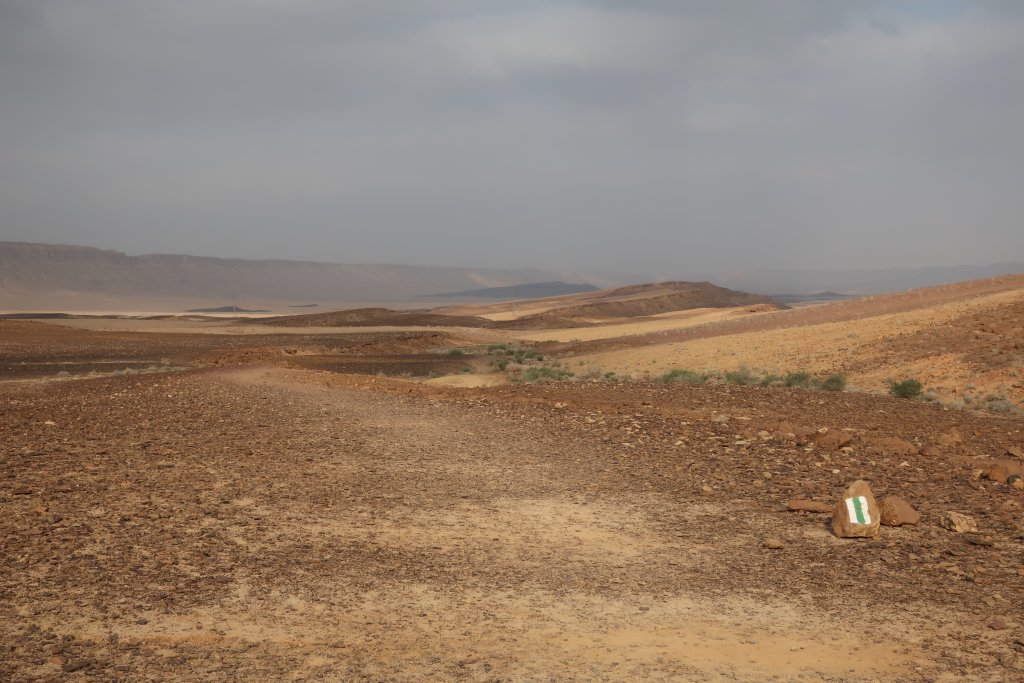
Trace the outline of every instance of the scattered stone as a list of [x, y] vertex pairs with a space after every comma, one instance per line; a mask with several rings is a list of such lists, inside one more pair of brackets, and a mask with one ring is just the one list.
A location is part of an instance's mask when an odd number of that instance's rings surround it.
[[833, 508], [832, 525], [834, 534], [841, 538], [869, 538], [879, 535], [880, 517], [879, 510], [869, 485], [864, 480], [857, 480], [842, 495]]
[[1024, 459], [1024, 450], [1018, 447], [1009, 447], [1007, 450], [1007, 455], [1020, 459]]
[[33, 493], [33, 489], [29, 487], [24, 486], [20, 486], [13, 489], [12, 492], [13, 495], [30, 495]]
[[914, 525], [918, 524], [921, 518], [921, 514], [911, 506], [908, 502], [897, 496], [887, 496], [882, 502], [880, 508], [880, 520], [882, 525], [891, 526]]
[[987, 626], [989, 629], [996, 630], [1005, 630], [1010, 627], [1006, 624], [1003, 620], [997, 619], [988, 623]]
[[790, 499], [787, 504], [788, 511], [800, 511], [820, 513], [827, 513], [832, 511], [834, 506], [826, 502], [802, 499]]
[[944, 528], [958, 533], [973, 532], [977, 532], [978, 528], [975, 520], [969, 516], [961, 513], [950, 511], [946, 511], [940, 516], [939, 523]]
[[1024, 489], [1024, 477], [1013, 475], [1008, 478], [1007, 483], [1010, 486], [1015, 489]]
[[763, 543], [763, 547], [767, 549], [776, 550], [782, 549], [785, 547], [785, 543], [781, 540], [777, 538], [768, 538]]

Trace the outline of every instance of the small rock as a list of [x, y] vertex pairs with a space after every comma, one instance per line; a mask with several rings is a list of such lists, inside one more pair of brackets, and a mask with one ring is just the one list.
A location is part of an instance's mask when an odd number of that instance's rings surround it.
[[1005, 630], [1009, 627], [1005, 622], [999, 619], [997, 619], [988, 623], [987, 626], [989, 629], [996, 630]]
[[1007, 455], [1020, 459], [1024, 459], [1024, 450], [1018, 447], [1009, 447], [1007, 450]]
[[939, 522], [943, 528], [959, 533], [970, 532], [977, 532], [978, 528], [975, 520], [969, 516], [961, 513], [950, 511], [942, 513]]
[[934, 446], [929, 445], [927, 446], [923, 446], [919, 451], [919, 455], [927, 457], [935, 457], [940, 455], [940, 452], [938, 448]]
[[1024, 489], [1024, 477], [1013, 475], [1008, 478], [1007, 483], [1010, 486], [1015, 489]]
[[868, 538], [877, 536], [879, 532], [880, 520], [879, 510], [869, 485], [864, 480], [857, 480], [843, 494], [833, 508], [832, 525], [834, 534], [841, 538]]
[[33, 493], [33, 489], [29, 487], [24, 486], [20, 486], [13, 489], [12, 492], [13, 495], [30, 495]]
[[777, 550], [785, 548], [785, 543], [781, 540], [777, 538], [768, 538], [763, 543], [763, 547], [767, 549]]
[[888, 526], [916, 525], [921, 520], [921, 514], [911, 506], [908, 502], [897, 496], [889, 496], [882, 500], [880, 508], [880, 518], [881, 524]]
[[827, 513], [832, 511], [833, 505], [826, 502], [802, 499], [790, 499], [787, 504], [788, 511], [801, 511], [821, 513]]

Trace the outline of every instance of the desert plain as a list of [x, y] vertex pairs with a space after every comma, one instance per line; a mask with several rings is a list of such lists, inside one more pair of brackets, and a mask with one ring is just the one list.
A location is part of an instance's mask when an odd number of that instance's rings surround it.
[[[788, 309], [677, 283], [506, 304], [454, 305], [426, 312], [378, 309], [250, 319], [194, 315], [0, 319], [0, 679], [13, 681], [342, 680], [1020, 681], [1024, 667], [1024, 275], [1004, 277]], [[877, 500], [897, 495], [922, 514], [917, 524], [884, 527], [871, 539], [838, 539], [832, 529], [829, 510], [856, 479], [868, 482]], [[915, 399], [888, 395], [890, 385], [911, 378], [924, 386]], [[971, 518], [972, 526], [949, 524], [949, 512]], [[839, 376], [843, 391], [824, 389]]]

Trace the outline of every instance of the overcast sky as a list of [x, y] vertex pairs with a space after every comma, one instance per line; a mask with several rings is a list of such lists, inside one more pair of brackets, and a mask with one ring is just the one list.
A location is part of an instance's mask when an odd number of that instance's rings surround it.
[[680, 275], [693, 270], [918, 266], [1024, 261], [1024, 2], [789, 0], [616, 1], [526, 0], [0, 0], [0, 239], [81, 244], [128, 251], [352, 262], [598, 269]]

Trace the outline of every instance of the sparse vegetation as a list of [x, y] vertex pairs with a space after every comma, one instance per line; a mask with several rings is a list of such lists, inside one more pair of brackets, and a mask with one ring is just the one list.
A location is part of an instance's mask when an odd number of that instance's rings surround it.
[[912, 399], [920, 396], [923, 388], [921, 382], [913, 378], [909, 378], [899, 382], [894, 381], [889, 383], [889, 393], [895, 397]]
[[495, 368], [500, 371], [505, 371], [508, 365], [508, 358], [497, 358], [489, 362], [490, 366]]
[[846, 386], [846, 378], [841, 374], [834, 374], [822, 380], [818, 380], [814, 382], [815, 387], [827, 391], [843, 391]]
[[758, 376], [745, 366], [742, 366], [736, 370], [725, 372], [723, 377], [725, 382], [732, 384], [743, 385], [751, 385], [758, 384], [759, 380]]
[[783, 382], [784, 386], [791, 387], [805, 388], [809, 386], [811, 381], [811, 376], [808, 372], [801, 371], [786, 373]]
[[574, 376], [572, 372], [563, 368], [548, 366], [532, 367], [524, 370], [521, 376], [513, 379], [515, 381], [525, 382], [523, 383], [550, 381], [561, 381], [572, 378]]
[[695, 384], [703, 384], [707, 382], [711, 375], [690, 370], [677, 368], [668, 371], [661, 375], [660, 381], [667, 383], [675, 382], [679, 382]]
[[450, 356], [455, 357], [460, 357], [466, 355], [465, 351], [461, 349], [457, 348], [452, 348], [446, 353]]

